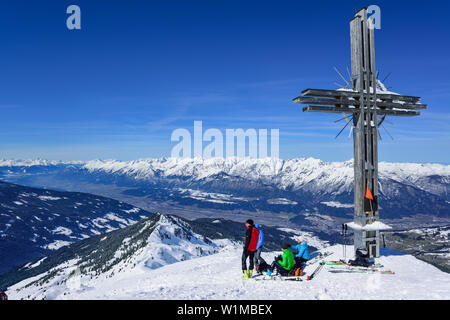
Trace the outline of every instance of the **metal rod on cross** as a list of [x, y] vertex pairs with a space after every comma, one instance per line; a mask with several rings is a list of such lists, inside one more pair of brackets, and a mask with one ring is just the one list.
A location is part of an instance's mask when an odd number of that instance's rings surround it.
[[[342, 88], [337, 90], [307, 89], [302, 92], [302, 96], [292, 99], [295, 103], [308, 105], [302, 109], [306, 112], [351, 114], [354, 146], [354, 219], [352, 224], [354, 231], [354, 245], [355, 251], [359, 248], [367, 249], [371, 257], [379, 257], [381, 227], [368, 226], [379, 220], [378, 203], [378, 128], [387, 116], [417, 116], [421, 114], [418, 110], [428, 108], [425, 104], [420, 104], [420, 97], [401, 95], [386, 91], [377, 79], [377, 72], [375, 67], [374, 30], [373, 19], [367, 17], [367, 8], [363, 8], [357, 12], [350, 22], [351, 54], [351, 89]], [[366, 199], [365, 194], [366, 188], [370, 188], [373, 199]], [[377, 116], [382, 116], [382, 122], [378, 122]]]

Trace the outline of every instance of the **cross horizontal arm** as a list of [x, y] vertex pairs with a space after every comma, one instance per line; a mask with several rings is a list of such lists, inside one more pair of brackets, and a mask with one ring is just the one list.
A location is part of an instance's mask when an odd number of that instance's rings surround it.
[[[303, 112], [308, 112], [331, 113], [349, 113], [347, 114], [359, 113], [359, 108], [341, 107], [314, 106], [307, 106], [303, 108]], [[387, 109], [377, 109], [376, 111], [377, 115], [403, 116], [416, 116], [420, 115], [420, 112], [416, 111], [397, 110]]]
[[[315, 89], [307, 89], [302, 92], [302, 96], [309, 96], [332, 97], [349, 97], [356, 98], [360, 96], [360, 93], [356, 91], [333, 90]], [[399, 95], [393, 94], [385, 94], [377, 92], [377, 98], [382, 99], [391, 100], [395, 100], [414, 103], [420, 101], [420, 97], [408, 96]]]
[[[300, 104], [314, 104], [327, 105], [346, 106], [350, 106], [359, 107], [359, 96], [358, 100], [346, 98], [333, 99], [333, 98], [304, 97], [303, 97], [298, 97], [293, 99], [294, 102]], [[377, 107], [385, 108], [408, 109], [414, 109], [412, 110], [421, 109], [425, 109], [427, 106], [423, 104], [418, 104], [400, 103], [385, 101], [377, 101]], [[371, 102], [373, 105], [373, 100]]]

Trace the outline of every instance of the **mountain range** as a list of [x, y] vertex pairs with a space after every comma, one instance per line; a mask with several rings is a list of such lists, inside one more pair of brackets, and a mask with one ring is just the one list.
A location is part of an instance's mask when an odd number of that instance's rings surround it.
[[[353, 162], [324, 162], [314, 158], [285, 160], [277, 159], [218, 158], [207, 159], [195, 158], [180, 159], [176, 158], [156, 159], [142, 159], [133, 161], [99, 160], [84, 162], [53, 162], [42, 160], [26, 160], [22, 161], [0, 160], [0, 178], [5, 181], [42, 188], [93, 193], [124, 201], [150, 211], [158, 211], [192, 218], [220, 216], [235, 217], [244, 214], [265, 219], [267, 223], [276, 224], [281, 218], [286, 223], [294, 223], [311, 227], [326, 224], [328, 218], [345, 221], [353, 217]], [[421, 222], [431, 219], [448, 219], [450, 215], [450, 165], [436, 164], [392, 163], [380, 162], [379, 168], [380, 216], [384, 219], [400, 219], [422, 216]]]

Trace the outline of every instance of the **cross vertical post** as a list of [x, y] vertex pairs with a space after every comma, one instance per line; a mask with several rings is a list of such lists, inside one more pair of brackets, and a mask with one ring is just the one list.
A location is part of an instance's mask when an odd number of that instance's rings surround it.
[[[302, 96], [292, 99], [297, 104], [308, 104], [302, 111], [307, 112], [334, 113], [345, 115], [352, 114], [352, 121], [348, 120], [353, 126], [354, 156], [354, 245], [355, 251], [359, 248], [367, 249], [371, 257], [378, 257], [380, 253], [380, 231], [382, 227], [374, 223], [379, 220], [378, 200], [379, 196], [378, 183], [378, 127], [386, 116], [416, 116], [420, 115], [419, 109], [426, 109], [426, 105], [420, 103], [420, 97], [406, 96], [387, 91], [376, 77], [374, 37], [374, 20], [367, 17], [367, 8], [363, 8], [357, 12], [350, 22], [351, 56], [351, 89], [342, 88], [338, 90], [308, 89], [302, 91]], [[382, 117], [379, 123], [378, 116]]]
[[[360, 112], [353, 117], [355, 130], [353, 131], [354, 143], [354, 223], [362, 227], [371, 224], [378, 220], [378, 154], [377, 150], [378, 134], [377, 130], [376, 97], [375, 59], [374, 40], [374, 30], [371, 20], [367, 18], [367, 9], [364, 8], [358, 12], [350, 22], [351, 52], [351, 60], [353, 84], [353, 91], [359, 92], [359, 108]], [[379, 257], [379, 231], [369, 231], [354, 229], [354, 247], [368, 249], [370, 256]], [[373, 200], [365, 197], [367, 189], [371, 192]]]

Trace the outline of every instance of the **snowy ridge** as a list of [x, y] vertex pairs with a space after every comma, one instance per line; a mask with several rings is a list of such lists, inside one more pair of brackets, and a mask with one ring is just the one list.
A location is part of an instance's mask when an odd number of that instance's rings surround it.
[[[318, 159], [306, 158], [285, 160], [279, 159], [215, 158], [208, 159], [196, 158], [181, 159], [177, 158], [163, 158], [159, 159], [143, 159], [131, 161], [103, 160], [88, 161], [83, 167], [90, 172], [102, 172], [111, 174], [124, 175], [141, 180], [169, 179], [176, 177], [181, 177], [194, 181], [211, 178], [219, 174], [224, 174], [276, 186], [281, 189], [288, 189], [297, 190], [301, 188], [306, 191], [313, 191], [321, 189], [326, 186], [328, 190], [333, 190], [335, 194], [352, 191], [353, 178], [353, 160], [342, 162], [324, 162]], [[433, 164], [395, 163], [379, 162], [380, 180], [392, 180], [414, 186], [435, 194], [446, 194], [446, 188], [429, 181], [429, 177], [440, 176], [445, 184], [450, 182], [450, 165]]]
[[[268, 158], [262, 159], [256, 159], [232, 157], [230, 158], [211, 158], [207, 159], [199, 158], [171, 158], [141, 159], [130, 161], [108, 160], [94, 160], [86, 162], [73, 161], [23, 160], [0, 160], [0, 167], [19, 167], [46, 166], [55, 168], [59, 165], [74, 165], [89, 173], [102, 173], [128, 177], [140, 181], [152, 183], [167, 182], [178, 182], [179, 178], [186, 182], [205, 182], [217, 180], [220, 175], [245, 179], [251, 182], [273, 186], [282, 190], [302, 190], [315, 193], [321, 190], [330, 190], [333, 196], [353, 191], [353, 159], [343, 162], [326, 162], [313, 158], [302, 158], [285, 160]], [[450, 165], [435, 164], [399, 163], [379, 162], [379, 169], [381, 190], [389, 193], [389, 188], [384, 189], [386, 182], [393, 181], [415, 187], [433, 194], [446, 197], [450, 194]]]
[[83, 164], [86, 162], [80, 161], [65, 161], [55, 160], [35, 159], [0, 159], [0, 167], [15, 167], [20, 166], [24, 167], [39, 166], [54, 166], [58, 165], [77, 164]]
[[[27, 264], [21, 269], [27, 272], [36, 267], [44, 268], [44, 272], [21, 281], [10, 288], [11, 300], [25, 297], [33, 299], [59, 299], [68, 294], [93, 290], [100, 284], [110, 279], [118, 280], [132, 276], [146, 275], [151, 271], [162, 267], [166, 265], [217, 253], [224, 247], [234, 247], [233, 241], [224, 239], [214, 242], [200, 235], [194, 233], [186, 222], [176, 217], [156, 214], [152, 217], [124, 229], [118, 230], [96, 238], [80, 242], [75, 245], [74, 254], [68, 255], [61, 253], [67, 260], [62, 263], [51, 264], [47, 267], [42, 265], [52, 260], [52, 256], [31, 265]], [[57, 257], [55, 261], [61, 261]]]
[[143, 265], [148, 268], [155, 269], [165, 265], [198, 257], [215, 253], [218, 251], [218, 246], [214, 243], [205, 239], [199, 235], [195, 234], [187, 224], [176, 217], [161, 215], [157, 226], [151, 234], [147, 242], [147, 246], [134, 258], [136, 265]]
[[152, 213], [120, 201], [96, 195], [73, 192], [54, 191], [28, 187], [2, 182], [0, 182], [0, 238], [2, 246], [1, 254], [0, 274], [29, 261], [48, 254], [52, 251], [88, 237], [125, 227], [134, 223], [146, 216], [151, 216]]

